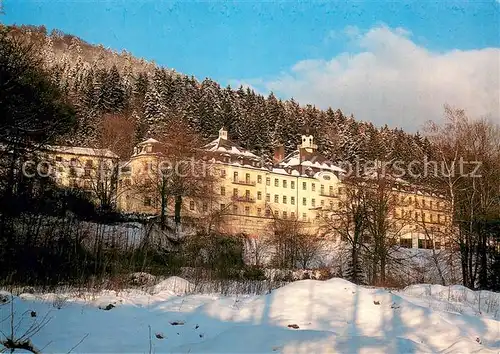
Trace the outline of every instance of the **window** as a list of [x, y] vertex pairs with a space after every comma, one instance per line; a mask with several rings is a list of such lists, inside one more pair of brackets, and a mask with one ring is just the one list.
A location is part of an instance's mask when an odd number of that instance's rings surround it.
[[283, 218], [286, 219], [287, 219], [287, 212], [285, 211], [283, 211]]
[[343, 194], [344, 190], [344, 188], [340, 187], [339, 190], [339, 194]]
[[260, 216], [261, 216], [262, 212], [262, 209], [261, 208], [257, 208], [257, 215]]
[[333, 210], [334, 204], [333, 206], [333, 201], [331, 201], [330, 200], [329, 205], [330, 210]]
[[56, 156], [56, 160], [57, 162], [61, 162], [62, 161], [62, 157], [60, 156]]
[[144, 206], [151, 206], [151, 198], [147, 196], [144, 199]]
[[233, 213], [236, 214], [238, 213], [238, 206], [233, 204]]
[[400, 246], [404, 248], [412, 248], [412, 239], [405, 238], [401, 238], [400, 241]]
[[324, 185], [321, 185], [320, 188], [320, 193], [324, 195], [325, 191], [324, 193]]
[[304, 196], [303, 200], [303, 204], [302, 202], [303, 206], [305, 206], [307, 205], [307, 200]]
[[225, 169], [221, 169], [220, 172], [220, 176], [224, 178], [226, 177], [226, 170]]
[[265, 216], [269, 218], [270, 216], [270, 211], [271, 210], [267, 209], [265, 211]]
[[290, 185], [291, 187], [291, 189], [295, 189], [295, 181], [291, 181]]
[[248, 190], [245, 191], [245, 196], [246, 200], [250, 200], [250, 191]]
[[279, 217], [279, 212], [280, 211], [276, 210], [274, 212], [275, 217]]
[[333, 195], [334, 194], [333, 190], [333, 186], [329, 186], [329, 195]]
[[311, 186], [311, 190], [314, 191], [315, 191], [315, 183], [312, 183]]
[[434, 214], [430, 214], [430, 222], [433, 223], [434, 221]]
[[431, 240], [419, 239], [418, 242], [418, 248], [431, 249], [432, 249], [432, 242]]
[[257, 181], [260, 185], [262, 182], [262, 177], [263, 176], [259, 175], [257, 177]]
[[266, 177], [266, 185], [269, 186], [270, 186], [270, 177]]
[[189, 206], [190, 210], [194, 210], [195, 208], [195, 206], [194, 201], [190, 201], [189, 204]]
[[302, 219], [305, 220], [307, 219], [307, 217], [306, 213], [303, 213], [302, 215]]
[[287, 188], [287, 181], [285, 180], [283, 180], [282, 184], [283, 182], [283, 188]]
[[318, 219], [320, 218], [320, 214], [318, 213], [316, 213], [315, 218]]
[[316, 199], [312, 198], [311, 203], [312, 207], [315, 207], [316, 203], [315, 204], [315, 200]]
[[282, 201], [283, 199], [283, 204], [287, 204], [287, 197], [285, 196], [283, 196]]
[[233, 175], [233, 180], [234, 182], [238, 182], [238, 172], [234, 172]]
[[225, 196], [225, 187], [221, 187], [220, 190], [220, 192], [221, 196]]
[[437, 215], [438, 223], [441, 223], [441, 215], [439, 214]]
[[270, 195], [268, 192], [266, 195], [266, 202], [270, 202]]
[[295, 219], [295, 213], [293, 212], [291, 212], [291, 219]]
[[250, 207], [249, 206], [245, 206], [245, 215], [249, 215], [250, 213]]
[[246, 173], [245, 177], [245, 181], [248, 185], [250, 182], [250, 174], [248, 173]]
[[306, 182], [303, 182], [302, 184], [303, 190], [306, 190], [307, 188], [307, 186]]
[[321, 200], [320, 204], [323, 208], [324, 204], [324, 200]]
[[220, 204], [220, 209], [221, 211], [225, 209], [225, 204]]
[[292, 196], [290, 201], [291, 205], [295, 205], [295, 197]]
[[262, 200], [262, 193], [263, 192], [259, 191], [257, 193], [257, 200]]
[[279, 187], [279, 179], [274, 179], [274, 185], [275, 187]]
[[429, 203], [430, 205], [429, 206], [431, 210], [433, 207], [433, 201], [431, 201]]
[[236, 197], [238, 196], [238, 190], [239, 189], [235, 188], [233, 190], [233, 196]]
[[203, 210], [203, 212], [207, 212], [208, 210], [208, 205], [205, 201], [202, 206]]
[[279, 196], [277, 195], [274, 196], [274, 201], [275, 203], [279, 203]]

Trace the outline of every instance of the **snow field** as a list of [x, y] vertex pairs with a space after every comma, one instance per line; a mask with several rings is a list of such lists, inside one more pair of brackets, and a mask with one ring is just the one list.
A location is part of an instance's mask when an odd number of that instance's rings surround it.
[[[338, 278], [326, 281], [304, 280], [291, 283], [268, 294], [257, 296], [223, 296], [215, 294], [188, 295], [194, 285], [181, 278], [171, 277], [153, 287], [151, 292], [136, 290], [99, 292], [91, 300], [69, 294], [20, 295], [14, 298], [16, 333], [19, 337], [35, 322], [46, 318], [50, 321], [32, 337], [33, 343], [45, 353], [67, 352], [78, 343], [72, 353], [148, 353], [150, 345], [154, 353], [422, 353], [497, 353], [500, 349], [500, 322], [491, 313], [451, 312], [446, 309], [447, 293], [456, 293], [457, 297], [449, 303], [459, 303], [458, 293], [466, 291], [465, 301], [472, 302], [477, 293], [464, 288], [416, 285], [397, 292], [359, 286]], [[0, 306], [0, 321], [9, 317], [11, 305], [7, 302]], [[0, 323], [2, 333], [9, 333], [10, 320]], [[64, 299], [58, 308], [55, 304], [60, 296]], [[37, 317], [30, 317], [30, 311], [36, 311]], [[115, 306], [108, 310], [102, 310], [110, 304]], [[435, 302], [429, 306], [429, 297]]]

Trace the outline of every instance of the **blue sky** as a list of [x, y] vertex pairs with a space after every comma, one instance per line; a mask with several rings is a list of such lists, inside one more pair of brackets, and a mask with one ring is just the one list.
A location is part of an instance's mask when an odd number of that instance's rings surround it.
[[273, 75], [282, 71], [301, 59], [330, 57], [349, 48], [347, 42], [330, 35], [351, 25], [366, 29], [383, 22], [391, 27], [402, 27], [413, 32], [417, 42], [435, 50], [460, 49], [474, 49], [493, 46], [498, 47], [500, 43], [498, 29], [498, 11], [496, 1], [439, 1], [387, 2], [377, 1], [357, 2], [347, 5], [342, 2], [300, 2], [296, 1], [280, 2], [239, 2], [217, 1], [193, 2], [155, 1], [111, 1], [5, 0], [6, 23], [46, 25], [50, 29], [55, 28], [77, 35], [91, 43], [100, 43], [115, 49], [127, 49], [135, 55], [149, 59], [187, 74], [194, 74], [197, 78], [211, 77], [223, 83], [231, 79]]
[[[91, 43], [99, 43], [118, 50], [126, 49], [135, 55], [199, 78], [211, 77], [223, 85], [240, 82], [253, 83], [264, 91], [273, 88], [285, 98], [290, 95], [301, 96], [295, 92], [288, 92], [272, 84], [286, 76], [295, 75], [293, 68], [302, 61], [329, 61], [344, 53], [354, 56], [365, 50], [366, 46], [353, 39], [346, 29], [353, 28], [364, 35], [372, 29], [386, 27], [396, 34], [398, 28], [408, 32], [405, 36], [415, 45], [435, 54], [449, 53], [454, 50], [471, 51], [500, 47], [499, 28], [499, 3], [495, 1], [428, 1], [392, 2], [374, 1], [356, 2], [288, 1], [284, 2], [259, 1], [211, 1], [193, 2], [118, 0], [112, 1], [4, 0], [5, 14], [2, 20], [7, 23], [45, 25], [49, 30], [55, 28], [78, 36]], [[307, 100], [320, 106], [328, 103], [308, 97]]]

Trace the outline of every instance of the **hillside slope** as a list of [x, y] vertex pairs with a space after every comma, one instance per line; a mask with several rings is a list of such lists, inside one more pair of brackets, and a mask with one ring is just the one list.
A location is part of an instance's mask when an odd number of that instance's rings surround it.
[[429, 152], [430, 144], [418, 134], [407, 134], [400, 129], [386, 127], [378, 128], [369, 123], [357, 121], [354, 117], [333, 108], [322, 110], [303, 102], [299, 103], [293, 100], [280, 100], [272, 93], [265, 97], [249, 89], [224, 87], [210, 78], [199, 81], [193, 77], [177, 73], [174, 69], [158, 67], [155, 63], [140, 59], [125, 51], [118, 53], [99, 45], [92, 45], [79, 38], [56, 31], [48, 34], [44, 27], [24, 26], [9, 26], [10, 34], [34, 46], [54, 80], [66, 94], [77, 109], [80, 124], [78, 130], [66, 137], [62, 144], [95, 145], [99, 127], [105, 115], [121, 115], [133, 121], [135, 142], [150, 136], [166, 140], [169, 124], [182, 119], [207, 140], [214, 137], [222, 125], [229, 130], [230, 137], [255, 153], [270, 157], [276, 145], [283, 144], [287, 153], [293, 151], [299, 142], [301, 132], [306, 126], [311, 130], [322, 153], [335, 162], [362, 160], [414, 160]]

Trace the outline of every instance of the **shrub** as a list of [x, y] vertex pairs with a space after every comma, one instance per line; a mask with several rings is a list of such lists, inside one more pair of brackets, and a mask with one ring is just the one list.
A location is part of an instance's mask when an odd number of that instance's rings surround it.
[[246, 280], [265, 280], [266, 278], [264, 271], [260, 268], [255, 266], [249, 266], [244, 269], [243, 274], [243, 278]]

